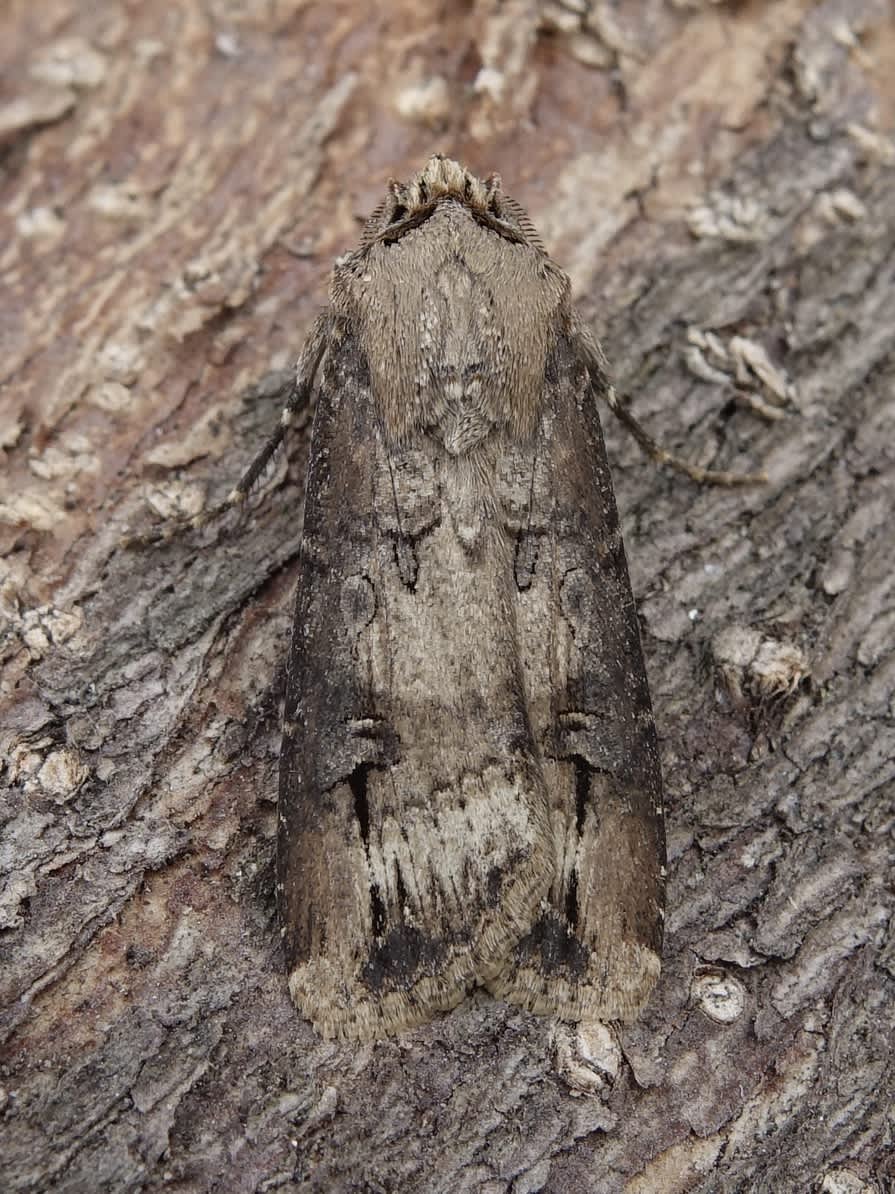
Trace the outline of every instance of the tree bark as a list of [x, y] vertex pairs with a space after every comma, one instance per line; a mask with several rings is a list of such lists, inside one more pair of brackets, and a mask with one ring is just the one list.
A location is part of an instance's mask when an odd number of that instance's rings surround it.
[[[2, 21], [0, 264], [2, 268], [2, 726], [2, 1187], [8, 1191], [265, 1190], [460, 1192], [886, 1191], [895, 1187], [892, 1056], [895, 1051], [895, 535], [895, 141], [895, 15], [887, 0], [669, 0], [362, 4], [208, 0], [166, 5], [9, 0]], [[273, 876], [278, 708], [295, 586], [307, 437], [298, 433], [243, 515], [153, 549], [122, 550], [122, 533], [223, 498], [278, 418], [277, 384], [324, 301], [330, 260], [350, 246], [390, 175], [407, 178], [437, 149], [504, 180], [564, 268], [635, 412], [667, 447], [711, 467], [768, 470], [768, 484], [746, 489], [700, 487], [647, 461], [617, 425], [604, 418], [662, 746], [669, 825], [668, 928], [662, 979], [637, 1025], [562, 1027], [479, 995], [428, 1026], [374, 1046], [323, 1043], [289, 1004], [275, 922]]]

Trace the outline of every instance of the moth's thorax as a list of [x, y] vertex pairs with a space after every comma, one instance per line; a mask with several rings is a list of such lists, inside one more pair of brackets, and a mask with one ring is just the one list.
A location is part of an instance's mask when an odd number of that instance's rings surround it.
[[508, 431], [515, 437], [528, 438], [537, 426], [547, 359], [559, 322], [568, 309], [568, 280], [535, 245], [511, 241], [492, 229], [482, 226], [464, 204], [451, 198], [442, 200], [424, 222], [394, 240], [375, 242], [337, 264], [333, 285], [333, 303], [351, 319], [370, 365], [372, 388], [386, 434], [394, 442], [406, 445], [421, 433], [436, 437], [453, 456], [468, 452], [494, 431]]

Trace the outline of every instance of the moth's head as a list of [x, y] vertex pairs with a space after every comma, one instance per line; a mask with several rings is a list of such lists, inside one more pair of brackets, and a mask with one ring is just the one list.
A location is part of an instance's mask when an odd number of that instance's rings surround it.
[[412, 229], [422, 226], [443, 204], [455, 204], [465, 209], [471, 218], [513, 242], [530, 244], [541, 252], [545, 251], [535, 230], [524, 210], [502, 191], [500, 176], [493, 174], [482, 180], [455, 161], [442, 155], [433, 155], [421, 172], [404, 184], [391, 179], [386, 197], [366, 223], [362, 240], [362, 248], [377, 242], [395, 242]]

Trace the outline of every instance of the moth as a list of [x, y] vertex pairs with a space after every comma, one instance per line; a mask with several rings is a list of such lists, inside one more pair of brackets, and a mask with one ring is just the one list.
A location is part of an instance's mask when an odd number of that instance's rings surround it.
[[279, 800], [278, 892], [290, 990], [297, 1007], [324, 1035], [368, 1039], [414, 1025], [458, 1004], [476, 983], [528, 1009], [565, 1018], [632, 1019], [658, 977], [662, 937], [664, 846], [659, 758], [638, 627], [596, 403], [610, 394], [604, 358], [571, 309], [569, 280], [548, 257], [524, 211], [503, 192], [498, 177], [481, 181], [455, 162], [437, 155], [407, 185], [395, 184], [366, 225], [359, 247], [334, 265], [330, 306], [317, 323], [296, 371], [301, 400], [317, 385], [297, 600], [288, 675]]
[[[535, 1012], [562, 1018], [631, 1021], [643, 1006], [660, 974], [665, 862], [660, 764], [637, 619], [597, 408], [604, 399], [654, 455], [669, 460], [616, 400], [602, 351], [571, 307], [569, 279], [548, 256], [524, 210], [503, 192], [498, 176], [481, 180], [447, 157], [434, 156], [408, 184], [394, 183], [366, 225], [358, 248], [335, 261], [329, 307], [318, 317], [299, 359], [281, 423], [227, 502], [242, 502], [300, 410], [315, 402], [294, 628], [288, 666], [278, 812], [277, 891], [290, 992], [297, 1007], [324, 1036], [366, 1040], [419, 1024], [456, 1005], [476, 985]], [[754, 480], [704, 472], [676, 462], [698, 479]]]

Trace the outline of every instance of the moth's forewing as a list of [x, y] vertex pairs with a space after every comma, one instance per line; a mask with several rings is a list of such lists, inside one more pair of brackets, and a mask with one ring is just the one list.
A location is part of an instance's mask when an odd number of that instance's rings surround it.
[[527, 563], [517, 574], [515, 614], [528, 703], [547, 781], [556, 861], [555, 874], [544, 910], [490, 987], [493, 992], [533, 1010], [566, 1018], [632, 1019], [641, 1009], [659, 974], [662, 937], [665, 861], [661, 779], [654, 723], [619, 522], [594, 397], [573, 336], [560, 330], [545, 384], [545, 411], [533, 450], [516, 454], [529, 462], [528, 509], [519, 510], [519, 488], [506, 490], [504, 501], [509, 532], [517, 537], [517, 558]]
[[495, 970], [531, 923], [552, 876], [553, 851], [543, 776], [525, 707], [510, 609], [513, 598], [510, 547], [494, 522], [469, 501], [457, 470], [467, 468], [433, 439], [419, 435], [408, 449], [386, 443], [357, 343], [348, 333], [334, 349], [324, 369], [311, 455], [300, 581], [291, 654], [280, 788], [279, 884], [291, 992], [299, 1007], [325, 1035], [369, 1038], [420, 1022], [459, 1002], [473, 983]]

